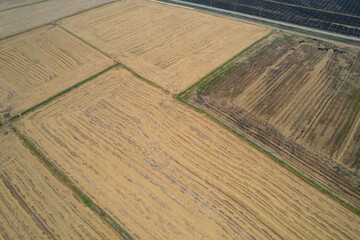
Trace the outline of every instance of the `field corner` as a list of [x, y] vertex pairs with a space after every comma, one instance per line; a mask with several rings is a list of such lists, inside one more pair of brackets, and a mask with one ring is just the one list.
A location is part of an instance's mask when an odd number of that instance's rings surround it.
[[124, 239], [129, 240], [133, 239], [131, 235], [126, 231], [106, 212], [99, 206], [84, 192], [80, 188], [58, 167], [48, 159], [46, 157], [30, 140], [17, 129], [12, 125], [10, 125], [13, 131], [21, 140], [25, 145], [35, 156], [39, 158], [44, 165], [49, 169], [52, 174], [73, 191], [78, 198], [80, 198], [83, 203], [96, 213], [105, 221]]
[[283, 167], [294, 174], [305, 182], [324, 194], [328, 196], [352, 212], [359, 216], [360, 216], [360, 206], [357, 205], [346, 199], [317, 181], [299, 169], [280, 157], [276, 155], [257, 142], [238, 130], [210, 113], [204, 109], [193, 104], [189, 100], [195, 90], [202, 90], [216, 81], [218, 76], [230, 69], [231, 69], [233, 60], [246, 54], [271, 35], [278, 30], [272, 30], [271, 32], [248, 47], [230, 59], [218, 68], [208, 74], [199, 81], [194, 84], [184, 91], [174, 96], [174, 99], [184, 104], [198, 112], [205, 115], [212, 120], [245, 141], [253, 147], [264, 154]]

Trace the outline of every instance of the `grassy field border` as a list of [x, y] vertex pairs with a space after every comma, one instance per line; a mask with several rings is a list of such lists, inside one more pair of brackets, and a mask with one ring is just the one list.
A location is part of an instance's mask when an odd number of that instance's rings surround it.
[[0, 13], [12, 10], [18, 8], [29, 6], [38, 4], [43, 3], [51, 0], [39, 0], [39, 1], [27, 4], [25, 4], [13, 7], [6, 9], [0, 11]]
[[[170, 91], [151, 81], [143, 77], [125, 65], [110, 56], [96, 47], [71, 32], [56, 22], [98, 8], [117, 2], [122, 0], [115, 0], [110, 2], [95, 6], [58, 19], [48, 23], [0, 39], [0, 41], [49, 25], [59, 26], [59, 27], [108, 57], [114, 60], [115, 64], [61, 92], [50, 98], [13, 117], [9, 120], [11, 128], [16, 134], [28, 147], [35, 155], [39, 157], [52, 173], [71, 189], [83, 202], [87, 206], [99, 215], [117, 231], [120, 235], [126, 239], [132, 239], [132, 237], [122, 228], [117, 224], [115, 220], [90, 199], [81, 189], [74, 184], [66, 174], [53, 163], [45, 157], [37, 147], [25, 136], [20, 133], [11, 123], [16, 120], [21, 116], [33, 111], [39, 107], [95, 78], [118, 65], [131, 72], [134, 76], [169, 95]], [[205, 84], [210, 84], [216, 79], [212, 79], [213, 75], [218, 74], [230, 63], [235, 59], [245, 54], [254, 46], [270, 36], [277, 30], [272, 29], [270, 33], [258, 40], [248, 47], [208, 74], [200, 80], [181, 93], [173, 95], [174, 99], [198, 112], [204, 114], [212, 120], [248, 143], [253, 147], [267, 156], [277, 163], [297, 176], [311, 186], [328, 196], [354, 213], [360, 216], [360, 207], [342, 197], [335, 192], [321, 184], [297, 168], [286, 161], [276, 156], [262, 146], [246, 136], [233, 127], [220, 120], [203, 109], [188, 103], [187, 94], [191, 93], [197, 86], [207, 80], [210, 81]], [[0, 124], [0, 128], [6, 123]], [[240, 16], [236, 18], [241, 20]], [[159, 2], [167, 2], [161, 0]]]
[[187, 89], [177, 94], [176, 98], [181, 98], [185, 100], [186, 101], [188, 100], [189, 96], [194, 89], [200, 85], [204, 84], [205, 85], [209, 85], [214, 81], [217, 79], [214, 77], [219, 75], [223, 72], [227, 70], [227, 66], [235, 59], [244, 55], [254, 47], [272, 35], [277, 30], [272, 30], [272, 31], [263, 37], [256, 41], [246, 48], [239, 53], [234, 56], [214, 70], [206, 75], [197, 82], [192, 85]]
[[59, 18], [48, 22], [31, 28], [11, 35], [0, 38], [0, 41], [8, 39], [34, 30], [44, 27], [48, 25], [56, 25], [56, 22], [61, 21], [61, 20], [75, 16], [91, 10], [95, 9], [111, 4], [121, 1], [122, 0], [113, 0], [113, 1], [105, 3], [98, 5], [92, 7], [87, 9], [81, 10], [72, 14], [62, 17]]
[[83, 203], [96, 213], [104, 220], [114, 228], [116, 232], [118, 232], [123, 238], [128, 240], [133, 239], [131, 235], [126, 231], [107, 213], [100, 207], [83, 191], [77, 186], [71, 180], [62, 170], [49, 160], [46, 157], [26, 136], [20, 133], [20, 131], [11, 125], [11, 128], [14, 132], [23, 142], [30, 150], [33, 154], [37, 156], [45, 166], [49, 169], [52, 174], [73, 191], [75, 195], [79, 197]]
[[255, 42], [250, 46], [226, 62], [218, 68], [208, 74], [199, 81], [184, 91], [176, 95], [174, 95], [174, 99], [184, 104], [198, 112], [205, 115], [215, 122], [234, 134], [238, 137], [250, 144], [253, 147], [264, 154], [277, 163], [301, 179], [308, 184], [321, 192], [337, 202], [357, 215], [360, 216], [360, 206], [359, 206], [352, 202], [339, 195], [339, 194], [320, 183], [313, 178], [308, 175], [298, 168], [294, 166], [285, 160], [276, 155], [267, 149], [259, 143], [255, 141], [234, 127], [230, 125], [208, 112], [202, 108], [189, 103], [189, 99], [194, 90], [200, 86], [206, 87], [212, 84], [216, 81], [217, 77], [225, 72], [231, 68], [227, 67], [233, 60], [246, 54], [250, 50], [258, 44], [259, 44], [271, 35], [275, 30], [272, 32]]
[[[115, 63], [107, 68], [84, 80], [80, 82], [77, 83], [69, 88], [66, 89], [61, 92], [60, 92], [44, 101], [36, 105], [9, 119], [7, 122], [11, 122], [10, 123], [18, 119], [22, 116], [27, 114], [27, 113], [31, 112], [45, 104], [49, 103], [50, 102], [73, 89], [78, 87], [91, 80], [106, 72], [115, 67], [119, 66], [119, 63]], [[3, 125], [5, 124], [4, 122]]]
[[59, 27], [70, 34], [83, 42], [93, 48], [100, 52], [111, 59], [119, 65], [130, 72], [136, 77], [145, 82], [161, 90], [167, 94], [170, 94], [170, 91], [164, 88], [156, 83], [151, 81], [140, 75], [134, 71], [129, 67], [119, 61], [115, 58], [112, 57], [105, 52], [101, 50], [92, 44], [80, 37], [75, 34], [61, 25], [57, 24], [55, 24]]
[[115, 59], [109, 55], [98, 48], [96, 47], [92, 44], [85, 40], [73, 33], [69, 30], [67, 29], [63, 26], [57, 23], [54, 23], [54, 26], [56, 26], [68, 33], [72, 35], [74, 37], [78, 39], [84, 43], [95, 49], [100, 52], [104, 55], [113, 60]]
[[360, 208], [359, 206], [344, 198], [332, 190], [326, 187], [322, 184], [318, 182], [313, 178], [309, 176], [302, 171], [285, 160], [275, 155], [260, 144], [249, 138], [238, 130], [221, 120], [211, 114], [205, 110], [189, 103], [177, 95], [174, 99], [184, 104], [198, 112], [205, 115], [209, 118], [229, 131], [238, 137], [245, 141], [253, 147], [264, 154], [283, 167], [289, 171], [294, 174], [305, 182], [337, 202], [357, 215], [360, 216]]

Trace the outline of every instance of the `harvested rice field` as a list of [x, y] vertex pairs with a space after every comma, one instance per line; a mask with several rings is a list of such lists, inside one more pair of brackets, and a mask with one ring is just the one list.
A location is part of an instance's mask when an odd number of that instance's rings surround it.
[[8, 39], [0, 41], [0, 123], [4, 123], [9, 119], [65, 90], [82, 81], [92, 76], [114, 64], [112, 60], [62, 29], [58, 27], [50, 26], [46, 26]]
[[112, 2], [114, 0], [38, 0], [0, 0], [0, 39], [32, 29], [36, 27], [42, 26], [58, 19], [68, 16], [105, 4]]
[[360, 218], [328, 197], [304, 182], [263, 154], [204, 115], [175, 100], [171, 96], [139, 79], [123, 68], [116, 67], [90, 81], [29, 113], [13, 123], [16, 128], [33, 142], [49, 159], [55, 163], [86, 191], [91, 198], [113, 216], [134, 238], [145, 239], [309, 239], [357, 239], [360, 235]]
[[190, 103], [207, 111], [259, 142], [275, 153], [290, 161], [318, 180], [359, 205], [360, 201], [360, 96], [360, 49], [347, 47], [308, 38], [277, 32], [258, 44], [217, 71], [195, 87], [187, 92], [184, 96]]
[[2, 0], [0, 3], [0, 12], [2, 12], [26, 6], [36, 4], [47, 1], [49, 0]]
[[140, 0], [122, 0], [122, 1], [101, 7], [91, 11], [68, 18], [59, 22], [60, 25], [108, 54], [130, 68], [137, 73], [175, 94], [184, 90], [221, 64], [269, 33], [269, 29], [224, 18], [214, 16], [183, 8], [156, 2]]
[[0, 239], [114, 239], [119, 239], [117, 232], [113, 229], [95, 213], [82, 203], [78, 198], [74, 196], [71, 190], [57, 179], [52, 174], [22, 143], [11, 129], [4, 127], [0, 129]]

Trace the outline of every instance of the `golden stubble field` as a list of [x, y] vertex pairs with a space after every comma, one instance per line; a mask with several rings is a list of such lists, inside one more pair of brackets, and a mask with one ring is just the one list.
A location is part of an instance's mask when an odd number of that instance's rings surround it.
[[10, 118], [44, 101], [70, 87], [90, 77], [112, 65], [113, 61], [96, 50], [92, 48], [67, 32], [58, 27], [47, 26], [1, 41], [0, 42], [0, 123], [4, 122]]
[[68, 0], [0, 0], [0, 39], [6, 37], [35, 28], [67, 16], [113, 1], [114, 0]]
[[270, 32], [270, 30], [262, 27], [214, 16], [175, 6], [143, 0], [124, 0], [60, 21], [59, 24], [78, 36], [110, 55], [142, 76], [156, 83], [169, 91], [176, 93], [184, 90], [214, 69], [250, 45]]
[[0, 239], [112, 239], [119, 239], [117, 232], [73, 195], [72, 191], [51, 174], [51, 173], [22, 143], [10, 128], [0, 128]]
[[237, 239], [241, 238], [258, 239], [290, 239], [295, 237], [299, 239], [356, 239], [360, 234], [360, 218], [298, 178], [258, 151], [205, 116], [185, 106], [163, 92], [134, 77], [130, 72], [119, 67], [109, 71], [28, 114], [13, 124], [37, 145], [41, 151], [59, 166], [101, 206], [118, 220], [122, 226], [134, 236], [141, 239]]

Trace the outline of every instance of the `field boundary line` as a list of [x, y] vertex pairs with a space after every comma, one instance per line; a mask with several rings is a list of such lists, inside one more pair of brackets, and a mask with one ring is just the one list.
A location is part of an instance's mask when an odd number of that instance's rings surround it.
[[[271, 32], [254, 42], [252, 44], [235, 55], [215, 69], [207, 74], [203, 77], [197, 82], [192, 85], [188, 88], [181, 92], [177, 94], [176, 93], [176, 97], [184, 98], [185, 102], [186, 100], [187, 102], [188, 94], [192, 92], [196, 86], [203, 84], [208, 85], [215, 81], [215, 78], [211, 78], [211, 76], [216, 75], [218, 71], [223, 71], [225, 67], [229, 64], [235, 59], [245, 54], [258, 44], [272, 35], [276, 30], [271, 30]], [[210, 78], [210, 82], [206, 82], [207, 78], [208, 80]]]
[[161, 90], [166, 94], [168, 95], [172, 93], [170, 91], [166, 89], [154, 82], [149, 80], [146, 78], [140, 75], [127, 66], [118, 61], [116, 62], [125, 69], [132, 73], [133, 75], [143, 81], [152, 86]]
[[75, 16], [83, 13], [89, 11], [105, 6], [111, 4], [121, 1], [122, 0], [113, 0], [113, 1], [101, 4], [87, 9], [81, 10], [72, 14], [62, 17], [59, 18], [37, 26], [31, 28], [11, 35], [0, 38], [0, 41], [8, 39], [31, 31], [44, 27], [48, 25], [57, 25], [56, 23], [61, 20]]
[[194, 110], [200, 113], [205, 115], [216, 123], [220, 125], [238, 137], [243, 140], [262, 153], [298, 177], [311, 186], [334, 200], [352, 212], [359, 216], [360, 216], [360, 207], [354, 203], [346, 199], [331, 189], [318, 182], [318, 181], [308, 175], [301, 170], [279, 156], [275, 154], [266, 148], [261, 144], [251, 138], [245, 134], [235, 128], [229, 124], [226, 123], [221, 120], [205, 110], [204, 109], [191, 104], [186, 101], [178, 95], [174, 95], [174, 99], [184, 104]]
[[95, 46], [87, 41], [78, 36], [69, 30], [67, 29], [63, 26], [57, 23], [55, 23], [55, 26], [57, 26], [63, 30], [70, 34], [76, 38], [80, 40], [84, 43], [88, 45], [101, 53], [107, 57], [113, 60], [113, 61], [117, 61], [115, 59], [108, 54], [99, 49]]
[[190, 96], [195, 88], [201, 85], [208, 86], [214, 82], [220, 74], [227, 70], [227, 67], [231, 69], [231, 64], [233, 60], [245, 54], [253, 48], [271, 35], [275, 30], [271, 32], [251, 45], [226, 62], [218, 68], [208, 74], [199, 81], [194, 84], [184, 91], [176, 95], [174, 95], [174, 99], [182, 103], [196, 111], [207, 116], [209, 118], [249, 144], [256, 149], [261, 152], [280, 165], [301, 179], [308, 184], [316, 189], [334, 200], [338, 203], [357, 215], [360, 216], [360, 206], [350, 201], [338, 194], [338, 193], [322, 184], [315, 179], [298, 168], [274, 153], [268, 149], [260, 143], [244, 133], [210, 113], [204, 109], [188, 102]]
[[265, 26], [269, 28], [274, 28], [293, 33], [294, 34], [298, 34], [310, 37], [315, 37], [322, 40], [327, 41], [331, 41], [348, 45], [358, 48], [360, 38], [344, 35], [342, 34], [325, 31], [319, 29], [302, 26], [265, 18], [242, 13], [224, 9], [189, 2], [185, 2], [177, 0], [152, 0], [150, 1], [160, 2], [182, 7], [196, 11], [232, 19], [239, 21], [246, 22], [250, 24], [259, 25]]
[[22, 141], [31, 152], [38, 157], [41, 161], [52, 174], [75, 193], [76, 196], [80, 198], [82, 202], [101, 217], [108, 224], [122, 237], [127, 240], [133, 239], [133, 237], [122, 227], [114, 220], [112, 216], [111, 216], [97, 204], [76, 184], [67, 176], [65, 172], [61, 169], [54, 163], [46, 157], [30, 139], [24, 135], [16, 128], [10, 124], [10, 126], [13, 131]]
[[119, 66], [119, 63], [115, 63], [109, 67], [82, 81], [77, 83], [69, 88], [68, 88], [64, 90], [36, 105], [14, 116], [7, 121], [8, 122], [12, 122], [18, 119], [22, 116], [27, 114], [42, 106], [48, 103], [65, 94], [73, 89], [74, 89], [95, 78], [104, 73], [117, 66]]
[[[154, 87], [155, 87], [161, 90], [165, 93], [169, 95], [170, 93], [170, 91], [164, 88], [158, 84], [152, 81], [151, 81], [144, 77], [140, 75], [133, 70], [132, 69], [116, 59], [116, 57], [112, 57], [108, 54], [82, 38], [78, 36], [74, 33], [67, 29], [63, 26], [58, 24], [55, 24], [59, 27], [70, 34], [83, 42], [91, 47], [95, 49], [114, 61], [115, 62], [120, 66], [132, 73], [134, 76], [147, 83]], [[122, 0], [117, 0], [120, 1]]]
[[0, 13], [3, 12], [9, 11], [14, 9], [28, 6], [39, 4], [44, 2], [51, 1], [49, 0], [40, 0], [40, 1], [32, 3], [21, 5], [13, 7], [6, 9], [0, 11]]

